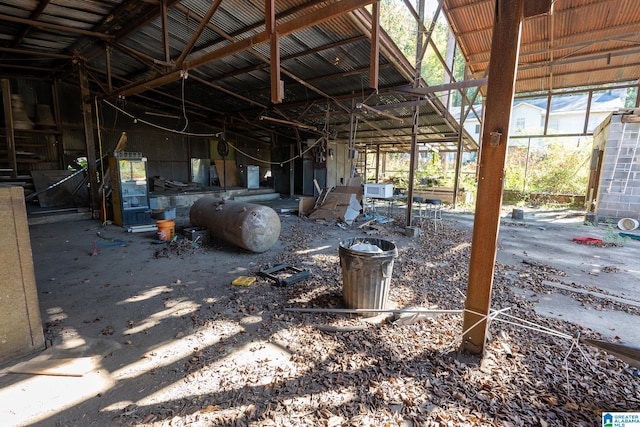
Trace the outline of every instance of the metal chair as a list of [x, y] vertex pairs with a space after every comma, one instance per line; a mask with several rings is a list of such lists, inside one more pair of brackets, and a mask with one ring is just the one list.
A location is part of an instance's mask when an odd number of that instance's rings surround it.
[[[425, 218], [427, 218], [426, 213], [426, 207], [423, 197], [414, 196], [412, 199], [412, 218], [417, 222], [419, 221], [421, 226]], [[416, 212], [417, 209], [417, 214]]]
[[434, 226], [434, 231], [437, 232], [438, 224], [442, 224], [442, 209], [443, 205], [441, 199], [428, 199], [424, 199], [426, 211], [425, 216], [427, 220], [433, 222]]

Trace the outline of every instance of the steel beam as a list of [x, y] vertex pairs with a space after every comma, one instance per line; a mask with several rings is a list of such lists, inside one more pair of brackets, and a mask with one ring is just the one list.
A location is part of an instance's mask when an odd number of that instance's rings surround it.
[[184, 48], [182, 52], [175, 62], [177, 68], [181, 67], [186, 57], [190, 54], [198, 39], [202, 33], [217, 10], [220, 5], [222, 0], [214, 0], [209, 8], [207, 12], [202, 19], [201, 19], [197, 29], [193, 33], [191, 38]]
[[64, 33], [77, 34], [93, 37], [105, 40], [113, 39], [113, 36], [106, 34], [77, 28], [40, 21], [12, 16], [8, 15], [0, 14], [0, 21], [5, 21], [23, 24], [38, 28], [44, 28], [57, 31]]
[[[336, 17], [372, 3], [376, 0], [344, 0], [321, 8], [276, 26], [276, 32], [281, 36], [285, 36]], [[183, 63], [183, 69], [193, 69], [222, 58], [242, 52], [267, 42], [272, 38], [266, 30], [250, 37], [233, 42], [219, 49], [207, 53]], [[128, 96], [178, 80], [181, 76], [180, 69], [160, 76], [140, 81], [117, 90], [110, 95], [121, 95]]]

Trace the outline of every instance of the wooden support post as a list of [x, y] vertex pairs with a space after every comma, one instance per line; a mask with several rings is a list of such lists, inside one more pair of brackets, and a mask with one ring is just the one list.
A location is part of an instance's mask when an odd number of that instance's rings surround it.
[[280, 46], [279, 35], [276, 29], [275, 6], [275, 0], [265, 0], [265, 21], [266, 30], [270, 35], [270, 67], [271, 89], [271, 101], [275, 104], [281, 103], [284, 98], [284, 87], [283, 82], [281, 79], [280, 56]]
[[463, 326], [462, 346], [465, 351], [475, 354], [483, 354], [486, 338], [487, 322], [485, 317], [489, 312], [497, 247], [497, 243], [510, 118], [514, 94], [521, 30], [523, 18], [524, 0], [496, 0], [495, 19], [490, 61], [490, 66], [484, 124], [482, 135], [480, 167], [472, 242], [470, 265]]
[[380, 33], [379, 10], [380, 6], [378, 0], [372, 4], [372, 23], [371, 40], [370, 63], [369, 87], [377, 90], [379, 81], [378, 79], [379, 75], [379, 60], [380, 42], [379, 37]]
[[5, 125], [7, 152], [8, 160], [11, 171], [11, 178], [17, 178], [18, 171], [15, 144], [15, 138], [11, 97], [10, 81], [7, 79], [2, 79], [1, 81], [3, 101], [4, 109]]
[[79, 75], [81, 94], [81, 102], [85, 135], [86, 150], [90, 189], [90, 206], [93, 218], [99, 218], [100, 199], [98, 189], [98, 183], [96, 159], [95, 139], [94, 134], [94, 126], [92, 113], [91, 96], [88, 81], [87, 73], [83, 66], [79, 66]]

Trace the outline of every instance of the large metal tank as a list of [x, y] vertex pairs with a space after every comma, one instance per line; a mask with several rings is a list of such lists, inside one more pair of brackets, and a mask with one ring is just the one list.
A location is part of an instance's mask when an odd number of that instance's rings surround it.
[[278, 239], [281, 229], [281, 224], [278, 214], [270, 207], [248, 203], [228, 201], [218, 198], [207, 197], [197, 200], [190, 209], [190, 221], [193, 226], [206, 227], [212, 237], [221, 239], [253, 252], [263, 252], [271, 248]]

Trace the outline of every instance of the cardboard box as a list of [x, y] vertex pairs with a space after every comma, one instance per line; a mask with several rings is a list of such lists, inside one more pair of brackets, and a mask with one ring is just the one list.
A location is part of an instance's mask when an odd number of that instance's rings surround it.
[[327, 220], [336, 219], [340, 219], [350, 225], [358, 215], [362, 207], [355, 194], [330, 192], [327, 196], [323, 204], [308, 216], [312, 219], [323, 219]]
[[310, 213], [314, 210], [316, 198], [311, 196], [299, 196], [298, 213], [299, 216], [311, 214]]

